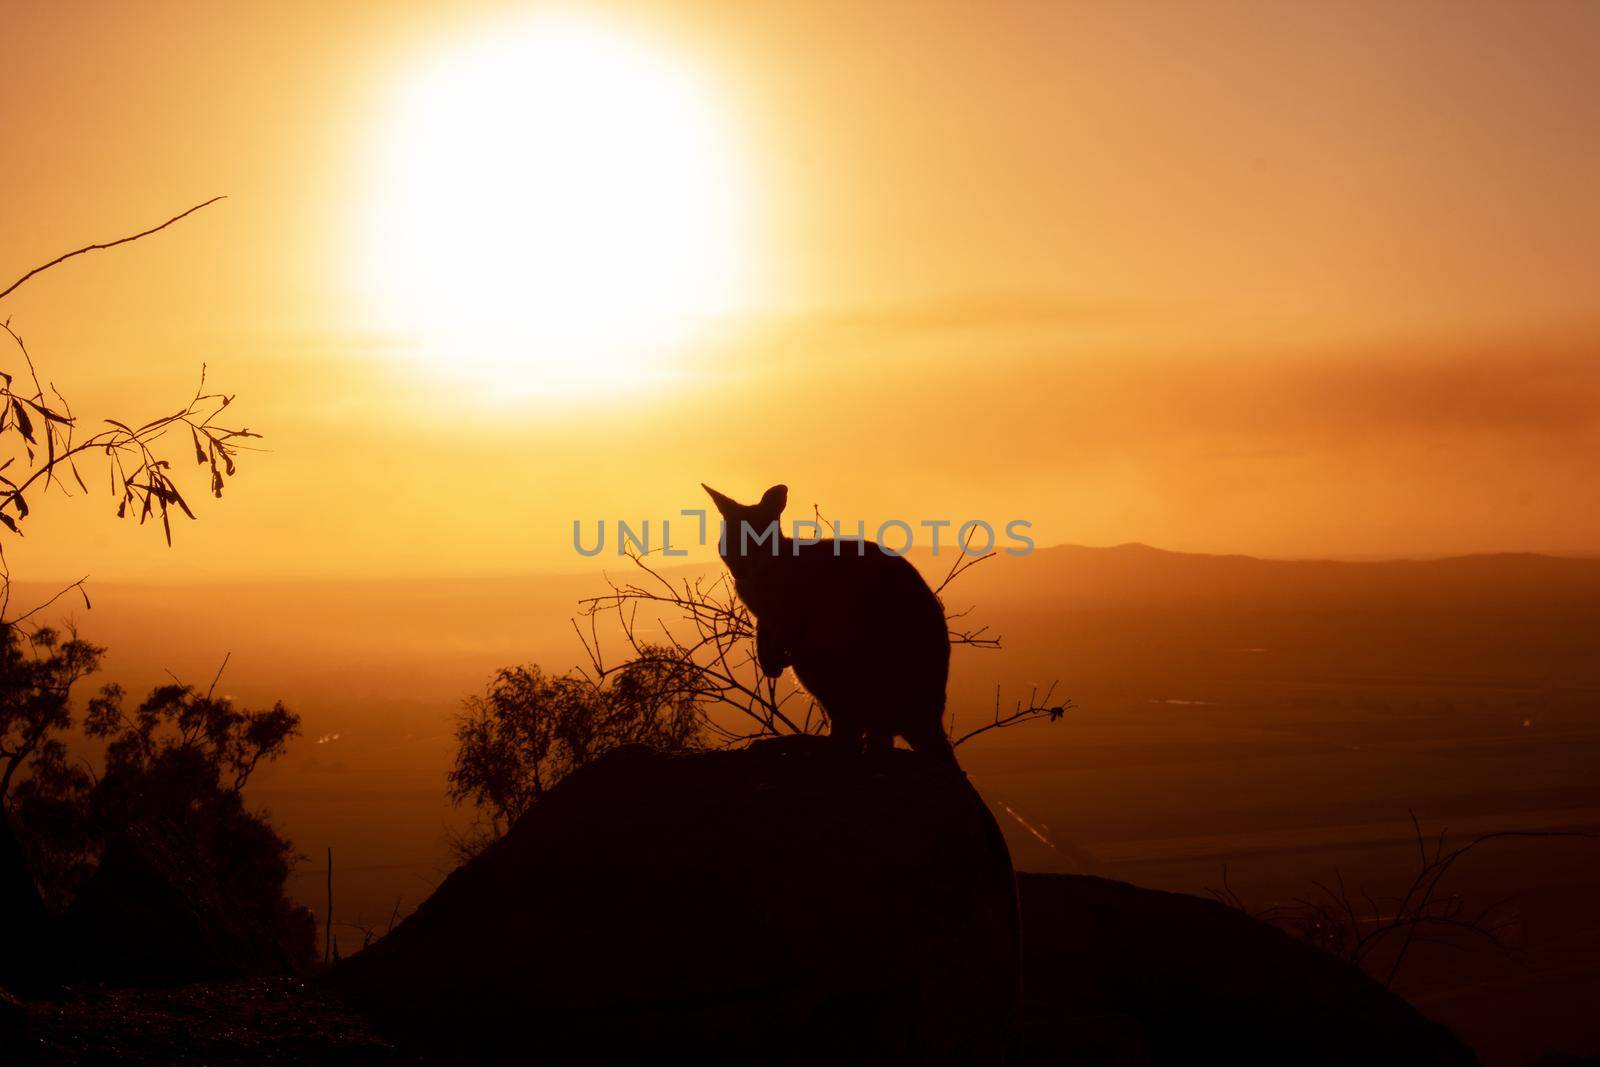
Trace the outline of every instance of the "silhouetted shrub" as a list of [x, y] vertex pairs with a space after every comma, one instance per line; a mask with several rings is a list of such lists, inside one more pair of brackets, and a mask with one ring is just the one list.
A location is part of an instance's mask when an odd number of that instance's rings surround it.
[[696, 668], [674, 657], [653, 654], [649, 648], [600, 683], [582, 675], [549, 675], [534, 664], [501, 669], [482, 696], [469, 697], [457, 721], [458, 752], [448, 779], [448, 794], [455, 803], [470, 802], [478, 808], [480, 820], [472, 831], [451, 841], [465, 859], [499, 836], [541, 796], [571, 772], [621, 745], [644, 744], [665, 751], [679, 751], [702, 746], [701, 720], [696, 707]]

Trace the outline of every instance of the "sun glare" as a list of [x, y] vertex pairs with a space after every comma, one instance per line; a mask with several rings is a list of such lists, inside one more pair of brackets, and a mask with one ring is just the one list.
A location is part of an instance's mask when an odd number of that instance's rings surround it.
[[363, 245], [363, 283], [379, 328], [396, 333], [428, 362], [510, 394], [598, 392], [670, 378], [675, 353], [699, 335], [709, 320], [739, 310], [750, 294], [744, 185], [725, 117], [701, 72], [669, 50], [610, 23], [589, 18], [546, 16], [506, 26], [467, 42], [415, 73], [401, 88], [383, 134]]

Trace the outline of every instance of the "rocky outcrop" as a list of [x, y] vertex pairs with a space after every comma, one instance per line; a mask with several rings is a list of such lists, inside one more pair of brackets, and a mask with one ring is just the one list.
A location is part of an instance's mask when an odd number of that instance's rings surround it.
[[1019, 874], [1022, 911], [1027, 1064], [1294, 1064], [1303, 1067], [1380, 1064], [1471, 1065], [1475, 1056], [1447, 1028], [1426, 1019], [1407, 1002], [1350, 965], [1241, 912], [1195, 896], [1157, 891], [1092, 877]]
[[911, 752], [854, 755], [817, 739], [796, 738], [745, 749], [670, 756], [639, 748], [619, 750], [564, 781], [484, 854], [455, 872], [410, 920], [334, 972], [341, 989], [392, 1033], [452, 1057], [522, 1059], [533, 1049], [593, 1060], [659, 1058], [754, 1062], [989, 1062], [1127, 1064], [1473, 1064], [1471, 1050], [1362, 972], [1262, 922], [1208, 900], [1075, 875], [1013, 875], [995, 823], [962, 774]]
[[395, 1032], [477, 1057], [579, 1054], [592, 1061], [642, 1055], [805, 1063], [839, 1061], [1000, 1062], [1014, 1049], [1019, 1006], [1016, 898], [1009, 857], [993, 819], [961, 773], [930, 758], [903, 750], [862, 757], [815, 738], [792, 738], [743, 749], [668, 756], [640, 748], [621, 749], [567, 778], [488, 851], [456, 871], [420, 909], [380, 942], [344, 963], [334, 977], [347, 994]]

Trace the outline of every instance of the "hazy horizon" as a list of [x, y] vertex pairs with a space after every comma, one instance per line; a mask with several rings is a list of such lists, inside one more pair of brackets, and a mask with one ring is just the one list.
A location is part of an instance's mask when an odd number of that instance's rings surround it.
[[[432, 583], [490, 583], [501, 580], [552, 579], [589, 581], [601, 585], [606, 575], [625, 576], [635, 571], [631, 559], [608, 552], [601, 558], [539, 568], [465, 571], [437, 570], [354, 572], [312, 571], [248, 575], [226, 571], [208, 572], [183, 567], [143, 574], [105, 574], [92, 571], [75, 575], [28, 575], [13, 581], [18, 599], [31, 595], [46, 599], [84, 579], [92, 604], [95, 585], [158, 588], [165, 585], [339, 584], [362, 584], [418, 581]], [[1067, 543], [1036, 546], [1029, 555], [1065, 550], [1104, 552], [1140, 548], [1165, 555], [1223, 559], [1242, 559], [1273, 563], [1431, 563], [1499, 557], [1534, 557], [1582, 562], [1600, 560], [1600, 551], [1564, 553], [1522, 549], [1511, 549], [1439, 554], [1394, 555], [1382, 554], [1273, 555], [1236, 552], [1185, 551], [1139, 541], [1099, 545]], [[658, 551], [644, 557], [655, 570], [666, 572], [721, 567], [713, 551], [696, 549], [686, 558], [664, 559]], [[957, 552], [941, 542], [939, 554], [930, 553], [929, 544], [914, 542], [904, 554], [935, 571], [956, 561]], [[82, 598], [73, 592], [58, 603], [82, 608]]]

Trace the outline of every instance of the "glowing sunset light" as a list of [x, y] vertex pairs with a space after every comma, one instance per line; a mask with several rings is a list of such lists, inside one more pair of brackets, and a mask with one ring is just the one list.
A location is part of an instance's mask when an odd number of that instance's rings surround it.
[[1390, 1063], [1600, 1064], [1600, 142], [1600, 0], [861, 0], [10, 1], [2, 11], [0, 217], [0, 1067], [18, 1041], [32, 1063], [679, 1061], [1008, 1063], [1076, 1047], [1096, 1062]]
[[670, 376], [672, 351], [694, 337], [706, 319], [736, 310], [748, 296], [745, 197], [728, 128], [699, 72], [671, 52], [608, 23], [573, 17], [541, 17], [473, 37], [408, 78], [397, 95], [382, 137], [364, 238], [362, 276], [374, 320], [433, 363], [515, 394], [608, 391]]

